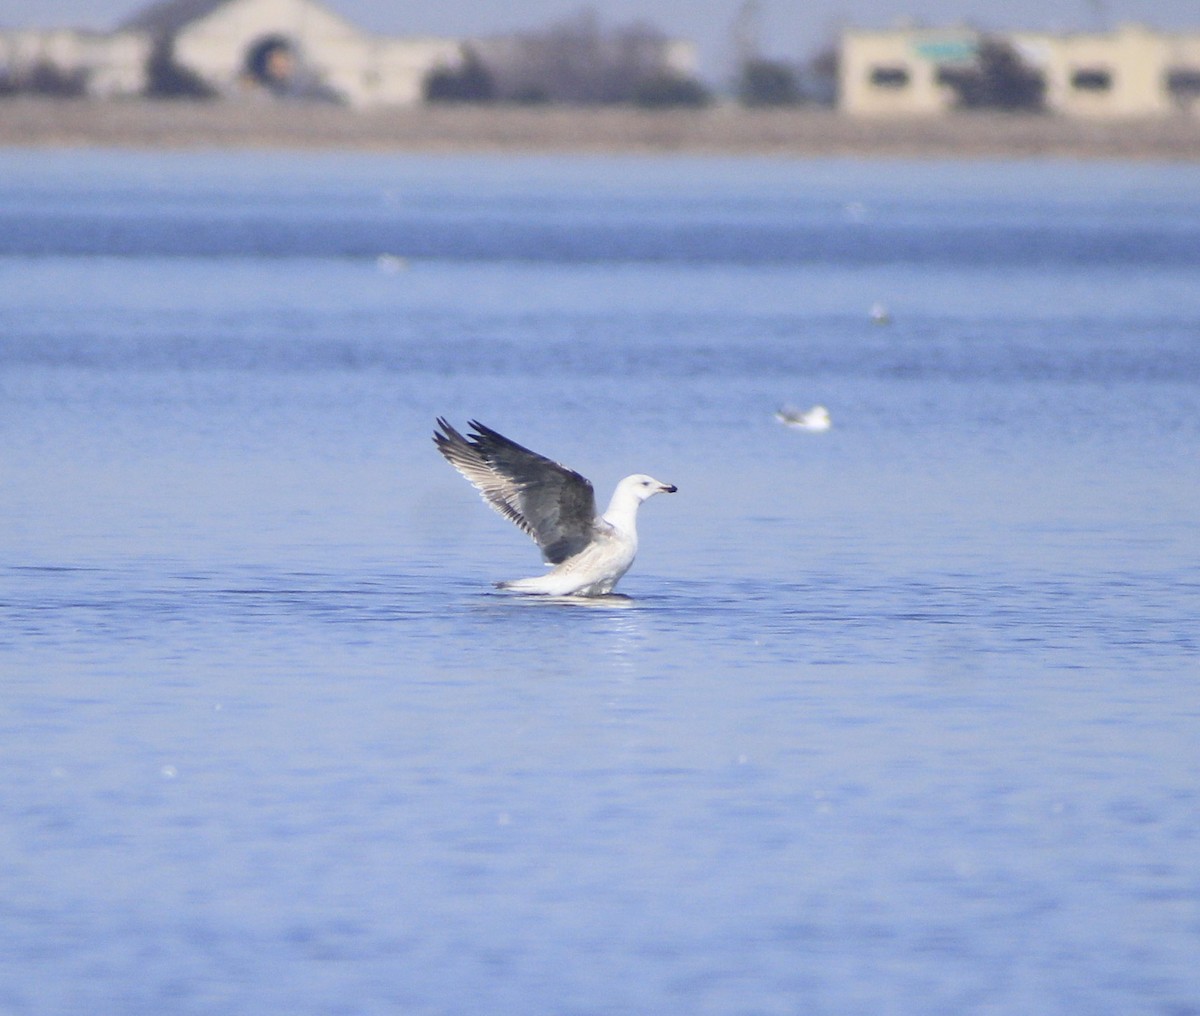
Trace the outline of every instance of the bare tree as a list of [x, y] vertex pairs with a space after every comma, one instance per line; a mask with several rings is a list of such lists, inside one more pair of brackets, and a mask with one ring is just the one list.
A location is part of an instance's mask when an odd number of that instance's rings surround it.
[[0, 95], [11, 95], [23, 93], [37, 94], [62, 98], [78, 97], [87, 93], [88, 72], [83, 69], [65, 69], [46, 57], [27, 66], [16, 71], [7, 72], [0, 76]]
[[984, 37], [979, 46], [973, 66], [962, 68], [943, 68], [938, 78], [957, 92], [957, 105], [964, 109], [997, 109], [1009, 111], [1039, 111], [1044, 109], [1045, 80], [1037, 70], [1027, 65], [1012, 45], [1005, 40], [993, 37]]
[[[481, 56], [496, 84], [498, 98], [520, 101], [541, 101], [596, 105], [634, 102], [652, 85], [660, 85], [669, 79], [691, 81], [671, 68], [668, 60], [669, 40], [658, 28], [641, 21], [609, 29], [602, 25], [594, 10], [586, 9], [571, 18], [543, 29], [489, 42], [482, 47]], [[658, 98], [672, 94], [684, 95], [685, 89], [650, 88]]]
[[473, 46], [464, 46], [462, 52], [462, 63], [456, 68], [437, 68], [426, 77], [424, 91], [426, 100], [432, 102], [469, 103], [486, 103], [495, 98], [496, 87], [491, 75]]
[[757, 107], [792, 105], [802, 102], [804, 98], [796, 71], [786, 63], [759, 58], [744, 62], [741, 66], [737, 86], [738, 99], [744, 106]]

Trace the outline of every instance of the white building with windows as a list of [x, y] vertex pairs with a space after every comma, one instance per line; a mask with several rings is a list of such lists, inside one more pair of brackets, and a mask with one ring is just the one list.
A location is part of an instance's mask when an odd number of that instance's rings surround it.
[[462, 44], [456, 39], [383, 37], [365, 33], [315, 0], [166, 0], [148, 7], [121, 26], [122, 30], [141, 32], [152, 39], [156, 47], [168, 47], [172, 61], [223, 96], [264, 90], [283, 95], [323, 96], [353, 105], [412, 104], [422, 100], [425, 75], [438, 68], [459, 66]]
[[846, 113], [865, 116], [936, 115], [955, 107], [958, 95], [951, 82], [955, 74], [974, 65], [981, 45], [988, 37], [1009, 44], [1023, 64], [1042, 78], [1046, 111], [1064, 115], [1110, 118], [1160, 116], [1182, 113], [1200, 115], [1200, 32], [1169, 34], [1129, 24], [1109, 33], [1067, 34], [1016, 32], [988, 36], [970, 28], [918, 28], [887, 31], [846, 31], [840, 43], [839, 108]]
[[168, 63], [197, 87], [228, 97], [259, 94], [327, 99], [357, 106], [382, 104], [405, 105], [422, 101], [425, 78], [435, 69], [456, 69], [462, 62], [462, 41], [457, 39], [380, 36], [366, 33], [314, 0], [162, 0], [137, 13], [111, 34], [31, 29], [0, 32], [0, 83], [28, 81], [30, 74], [50, 68], [66, 80], [83, 82], [84, 93], [101, 96], [140, 94], [151, 84], [153, 68]]
[[40, 82], [43, 89], [53, 91], [72, 92], [103, 97], [116, 97], [140, 94], [145, 88], [147, 62], [150, 52], [150, 41], [138, 32], [99, 33], [67, 29], [19, 29], [0, 32], [0, 90], [20, 90]]

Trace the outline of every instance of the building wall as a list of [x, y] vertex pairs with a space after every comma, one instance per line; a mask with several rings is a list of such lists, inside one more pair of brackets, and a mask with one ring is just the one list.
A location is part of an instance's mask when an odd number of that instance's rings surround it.
[[1048, 108], [1064, 114], [1084, 117], [1161, 115], [1170, 111], [1170, 101], [1162, 80], [1165, 61], [1166, 38], [1137, 27], [1126, 27], [1110, 35], [1075, 35], [1015, 34], [1012, 42], [1044, 75], [1047, 87], [1046, 100]]
[[421, 101], [425, 76], [436, 66], [457, 64], [460, 58], [458, 41], [435, 39], [392, 39], [368, 35], [314, 3], [303, 0], [239, 0], [190, 25], [176, 36], [174, 55], [177, 62], [197, 74], [223, 94], [234, 95], [251, 91], [258, 85], [248, 73], [248, 57], [256, 45], [272, 37], [282, 38], [293, 48], [305, 72], [337, 98], [358, 106], [378, 103], [409, 104]]
[[[461, 41], [452, 39], [379, 37], [363, 32], [312, 0], [233, 0], [187, 24], [173, 37], [173, 61], [200, 78], [223, 96], [238, 97], [265, 91], [262, 82], [249, 72], [249, 56], [257, 45], [275, 37], [285, 40], [294, 54], [310, 94], [319, 94], [355, 105], [419, 103], [423, 99], [425, 78], [435, 68], [461, 65]], [[144, 32], [89, 33], [66, 29], [0, 31], [0, 78], [16, 82], [43, 63], [68, 75], [83, 72], [87, 94], [104, 97], [142, 94], [147, 87], [147, 64], [156, 41]]]
[[274, 35], [286, 39], [319, 74], [330, 60], [345, 59], [345, 52], [357, 42], [359, 33], [349, 25], [323, 9], [302, 0], [235, 0], [218, 8], [210, 14], [187, 25], [175, 36], [173, 54], [176, 62], [196, 74], [222, 94], [233, 95], [252, 86], [248, 73], [248, 57], [255, 45]]
[[[1016, 33], [1004, 37], [1030, 66], [1041, 73], [1046, 83], [1045, 101], [1047, 110], [1067, 116], [1114, 117], [1162, 116], [1183, 111], [1200, 112], [1200, 33], [1172, 35], [1153, 32], [1139, 26], [1125, 26], [1112, 33], [1060, 35], [1044, 33]], [[842, 36], [839, 109], [854, 115], [927, 115], [945, 112], [954, 107], [955, 91], [938, 83], [938, 69], [963, 65], [983, 37], [971, 30], [914, 29], [885, 32], [848, 31]], [[1193, 75], [1198, 85], [1192, 89], [1177, 87]]]
[[839, 108], [848, 113], [873, 116], [900, 115], [928, 115], [944, 112], [953, 106], [954, 93], [937, 81], [938, 67], [945, 62], [960, 63], [973, 57], [977, 43], [976, 32], [958, 29], [943, 31], [924, 30], [871, 32], [849, 31], [843, 35], [839, 65]]
[[690, 40], [680, 39], [668, 39], [665, 45], [663, 55], [663, 63], [665, 68], [671, 72], [682, 77], [692, 77], [697, 74], [698, 66], [698, 59], [696, 47]]
[[458, 67], [462, 61], [462, 46], [457, 40], [434, 38], [372, 38], [361, 44], [353, 54], [347, 53], [345, 61], [329, 64], [327, 73], [330, 84], [355, 105], [416, 105], [424, 100], [424, 81], [433, 69]]

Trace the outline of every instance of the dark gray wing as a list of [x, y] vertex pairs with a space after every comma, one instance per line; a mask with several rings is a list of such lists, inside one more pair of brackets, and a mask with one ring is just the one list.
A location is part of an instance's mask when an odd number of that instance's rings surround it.
[[438, 418], [439, 431], [435, 431], [434, 442], [444, 457], [479, 490], [489, 504], [534, 539], [548, 563], [559, 563], [575, 555], [591, 542], [596, 513], [593, 486], [585, 477], [514, 442], [476, 421], [469, 421], [470, 436], [463, 436], [443, 418]]

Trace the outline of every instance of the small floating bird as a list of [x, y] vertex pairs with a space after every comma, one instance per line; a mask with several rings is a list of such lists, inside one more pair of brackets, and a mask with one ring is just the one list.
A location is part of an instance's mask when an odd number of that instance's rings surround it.
[[657, 494], [677, 492], [677, 487], [639, 473], [621, 479], [603, 516], [597, 514], [592, 483], [578, 473], [520, 445], [476, 421], [469, 421], [471, 433], [465, 437], [441, 417], [433, 439], [440, 453], [479, 490], [484, 501], [530, 536], [541, 549], [545, 561], [554, 567], [546, 575], [497, 583], [498, 588], [519, 592], [555, 596], [597, 596], [609, 594], [634, 561], [638, 545], [636, 518], [640, 503]]
[[774, 415], [778, 420], [787, 426], [813, 432], [821, 432], [829, 430], [832, 424], [828, 410], [822, 405], [816, 405], [804, 412], [781, 407]]
[[381, 253], [376, 259], [376, 263], [378, 270], [386, 274], [397, 274], [404, 271], [408, 268], [408, 262], [406, 258], [394, 254], [386, 253]]
[[875, 302], [870, 309], [869, 315], [872, 322], [878, 325], [885, 325], [890, 323], [892, 318], [891, 314], [886, 305], [880, 302]]

